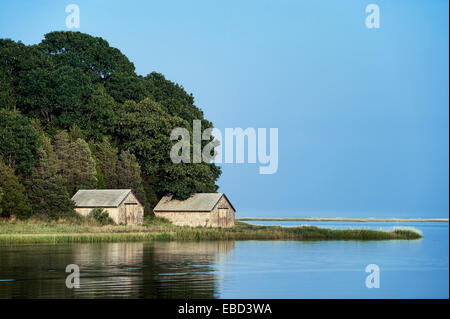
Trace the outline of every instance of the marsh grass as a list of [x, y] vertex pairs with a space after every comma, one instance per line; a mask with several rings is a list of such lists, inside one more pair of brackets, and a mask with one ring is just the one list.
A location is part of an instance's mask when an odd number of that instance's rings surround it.
[[55, 221], [32, 220], [24, 221], [0, 221], [0, 244], [27, 243], [75, 243], [108, 242], [153, 241], [197, 241], [230, 240], [289, 240], [308, 241], [331, 240], [405, 240], [418, 239], [423, 236], [417, 230], [404, 228], [387, 231], [363, 229], [331, 229], [308, 226], [291, 227], [250, 225], [242, 222], [237, 222], [235, 227], [226, 229], [222, 228], [185, 227], [175, 226], [162, 218], [146, 218], [143, 225], [134, 226], [114, 225], [101, 225], [93, 219], [87, 218], [74, 218]]

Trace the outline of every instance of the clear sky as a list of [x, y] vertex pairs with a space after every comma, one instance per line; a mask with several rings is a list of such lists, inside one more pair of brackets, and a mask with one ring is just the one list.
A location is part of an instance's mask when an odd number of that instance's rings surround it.
[[[195, 97], [196, 103], [219, 129], [242, 127], [279, 128], [279, 169], [275, 175], [259, 175], [257, 164], [222, 164], [223, 174], [219, 182], [220, 190], [228, 195], [241, 216], [392, 217], [449, 217], [449, 3], [443, 0], [347, 1], [324, 0], [292, 1], [259, 0], [147, 1], [12, 1], [0, 0], [0, 37], [20, 40], [26, 44], [38, 43], [50, 31], [67, 30], [65, 6], [73, 2], [80, 7], [80, 31], [105, 38], [112, 46], [119, 48], [135, 64], [137, 72], [143, 75], [155, 71], [180, 84]], [[380, 29], [368, 29], [365, 25], [365, 8], [370, 2], [380, 6]]]

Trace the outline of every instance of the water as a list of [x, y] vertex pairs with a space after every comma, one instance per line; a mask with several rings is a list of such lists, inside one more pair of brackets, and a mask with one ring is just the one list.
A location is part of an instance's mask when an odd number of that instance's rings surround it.
[[[285, 226], [307, 224], [335, 228], [358, 228], [389, 229], [396, 226], [412, 226], [422, 231], [424, 239], [412, 241], [333, 241], [309, 242], [287, 241], [240, 241], [187, 243], [177, 242], [85, 244], [33, 245], [20, 245], [0, 247], [0, 298], [236, 298], [449, 298], [449, 223], [365, 223], [253, 222], [257, 224], [279, 224]], [[81, 268], [80, 289], [67, 289], [65, 283], [67, 274], [64, 270], [68, 264], [77, 264]], [[365, 267], [369, 264], [377, 264], [380, 268], [380, 288], [367, 289], [365, 285], [366, 274]]]

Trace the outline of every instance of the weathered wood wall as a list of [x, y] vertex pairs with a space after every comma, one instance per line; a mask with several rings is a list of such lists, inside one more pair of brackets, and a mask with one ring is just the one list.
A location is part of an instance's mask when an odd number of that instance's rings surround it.
[[[101, 208], [106, 211], [116, 224], [134, 225], [143, 223], [144, 213], [144, 208], [137, 200], [133, 193], [130, 193], [123, 203], [117, 208]], [[75, 211], [79, 214], [83, 216], [87, 216], [94, 208], [75, 208]], [[130, 203], [137, 203], [137, 205], [126, 205]]]
[[[227, 228], [235, 226], [235, 211], [223, 195], [222, 197], [212, 211], [208, 212], [179, 211], [173, 212], [168, 211], [164, 212], [160, 211], [154, 212], [157, 217], [162, 217], [167, 219], [175, 225], [181, 226], [202, 227], [222, 227]], [[219, 210], [222, 210], [223, 214], [219, 215]]]
[[[138, 201], [134, 194], [130, 193], [124, 202], [119, 206], [118, 213], [118, 219], [119, 223], [131, 225], [142, 224], [144, 216], [144, 208]], [[131, 203], [137, 203], [137, 205], [126, 205]]]

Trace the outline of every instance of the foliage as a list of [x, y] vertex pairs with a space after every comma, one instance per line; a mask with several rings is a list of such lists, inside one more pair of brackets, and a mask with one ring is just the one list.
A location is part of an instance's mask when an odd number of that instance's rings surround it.
[[120, 155], [119, 161], [117, 167], [117, 173], [120, 178], [118, 181], [117, 188], [132, 189], [136, 195], [138, 199], [143, 205], [148, 207], [147, 203], [148, 203], [143, 184], [143, 181], [141, 177], [141, 169], [139, 164], [137, 161], [135, 156], [127, 151], [122, 151]]
[[63, 128], [69, 128], [72, 124], [81, 122], [83, 106], [93, 91], [93, 87], [88, 78], [81, 70], [72, 68], [68, 64], [57, 68], [38, 68], [31, 70], [25, 74], [20, 84], [19, 89], [20, 99], [18, 104], [23, 112], [32, 116], [37, 116], [44, 123]]
[[1, 217], [9, 217], [13, 215], [19, 218], [28, 218], [31, 214], [31, 206], [28, 198], [26, 194], [24, 186], [20, 183], [18, 177], [14, 174], [14, 170], [3, 163], [1, 156], [0, 157], [0, 187], [3, 192], [3, 197], [0, 203]]
[[80, 124], [86, 131], [89, 138], [100, 142], [104, 137], [113, 135], [117, 119], [116, 111], [117, 107], [117, 103], [106, 91], [103, 86], [99, 86], [90, 97], [84, 109], [83, 116], [83, 120]]
[[1, 204], [3, 197], [4, 193], [3, 195], [3, 190], [0, 186], [0, 217], [2, 214], [2, 209]]
[[108, 138], [106, 138], [101, 142], [91, 143], [91, 149], [97, 163], [97, 176], [99, 180], [97, 187], [101, 189], [132, 189], [142, 204], [148, 207], [148, 203], [145, 192], [141, 175], [141, 168], [134, 155], [127, 151], [122, 151], [119, 156], [118, 149], [111, 144]]
[[40, 138], [42, 143], [38, 151], [39, 162], [38, 163], [34, 170], [34, 175], [38, 176], [43, 179], [47, 179], [50, 178], [55, 177], [58, 171], [59, 167], [59, 160], [54, 150], [50, 137], [46, 134], [42, 132]]
[[52, 56], [55, 63], [62, 66], [69, 65], [76, 69], [80, 69], [91, 77], [94, 82], [99, 82], [107, 80], [114, 74], [121, 73], [130, 74], [134, 74], [134, 66], [118, 49], [110, 47], [107, 41], [101, 38], [92, 36], [78, 32], [52, 32], [45, 35], [45, 38], [39, 46], [45, 54]]
[[[144, 78], [144, 85], [150, 97], [161, 105], [164, 110], [171, 115], [181, 117], [191, 124], [193, 120], [203, 119], [203, 112], [194, 105], [194, 99], [192, 94], [187, 94], [183, 87], [166, 79], [163, 75], [155, 72], [153, 72]], [[211, 125], [206, 126], [210, 127]]]
[[221, 172], [219, 168], [213, 164], [200, 163], [196, 164], [190, 163], [173, 164], [170, 159], [170, 150], [174, 142], [170, 140], [170, 131], [176, 127], [184, 127], [192, 131], [187, 122], [178, 116], [171, 116], [164, 112], [158, 103], [146, 98], [140, 102], [128, 101], [123, 105], [123, 109], [119, 120], [118, 135], [122, 143], [123, 148], [135, 155], [141, 165], [143, 175], [148, 177], [152, 176], [156, 177], [153, 185], [157, 190], [158, 195], [173, 194], [175, 198], [186, 199], [193, 193], [200, 192], [214, 192], [218, 189], [214, 182], [219, 177]]
[[14, 87], [12, 81], [12, 76], [10, 72], [3, 66], [0, 65], [0, 108], [11, 108], [16, 104], [14, 91]]
[[37, 154], [40, 143], [39, 138], [39, 134], [35, 128], [30, 124], [30, 120], [22, 115], [16, 110], [0, 109], [0, 155], [2, 155], [5, 164], [13, 168], [19, 173], [28, 174], [37, 163]]
[[109, 213], [101, 208], [96, 208], [92, 210], [91, 210], [88, 216], [94, 219], [101, 225], [105, 225], [112, 224], [114, 223], [112, 219], [109, 217]]
[[75, 214], [74, 210], [75, 204], [70, 198], [68, 193], [65, 187], [61, 186], [61, 182], [56, 179], [44, 179], [36, 177], [29, 181], [26, 185], [34, 216], [40, 216], [49, 219], [57, 219]]
[[98, 185], [102, 188], [112, 189], [117, 188], [118, 184], [119, 177], [117, 172], [118, 162], [118, 149], [111, 144], [108, 138], [104, 138], [102, 142], [92, 143], [90, 144], [90, 148], [99, 168], [100, 173], [103, 177], [103, 185]]
[[[175, 142], [170, 140], [170, 132], [175, 127], [185, 127], [192, 133], [192, 120], [201, 120], [203, 129], [213, 127], [212, 123], [205, 119], [202, 110], [194, 104], [194, 97], [186, 92], [182, 86], [168, 80], [161, 73], [153, 72], [145, 76], [136, 75], [133, 63], [116, 48], [111, 47], [104, 39], [77, 32], [52, 32], [45, 35], [41, 43], [29, 46], [6, 39], [0, 39], [0, 152], [6, 165], [14, 169], [19, 181], [23, 181], [31, 191], [35, 181], [35, 194], [52, 189], [62, 196], [64, 187], [69, 198], [79, 188], [132, 188], [148, 213], [162, 195], [171, 194], [176, 198], [186, 198], [194, 192], [215, 192], [219, 188], [215, 183], [222, 172], [215, 164], [173, 164], [169, 156], [171, 148]], [[46, 180], [49, 184], [44, 185], [42, 180]]]
[[78, 189], [91, 189], [96, 187], [97, 181], [96, 163], [92, 156], [91, 152], [87, 143], [81, 139], [71, 142], [68, 134], [66, 131], [62, 131], [55, 136], [55, 150], [58, 160], [58, 175], [62, 177], [64, 185], [72, 196]]

